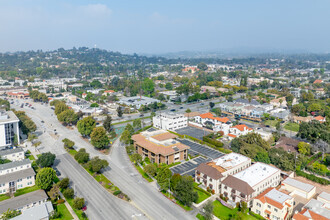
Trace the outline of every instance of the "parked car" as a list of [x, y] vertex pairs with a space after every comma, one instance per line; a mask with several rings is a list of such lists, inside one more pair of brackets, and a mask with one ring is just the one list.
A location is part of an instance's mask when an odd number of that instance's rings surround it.
[[183, 106], [181, 106], [180, 109], [183, 109]]
[[144, 115], [145, 114], [140, 114], [140, 117], [143, 117]]
[[54, 168], [54, 169], [56, 173], [57, 176], [61, 176], [61, 174], [59, 170], [55, 167]]
[[169, 111], [174, 111], [172, 112], [176, 111], [176, 109], [172, 109]]

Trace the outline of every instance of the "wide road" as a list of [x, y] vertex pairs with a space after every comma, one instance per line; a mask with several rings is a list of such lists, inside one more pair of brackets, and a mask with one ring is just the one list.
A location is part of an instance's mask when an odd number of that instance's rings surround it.
[[[69, 177], [76, 192], [77, 196], [85, 198], [87, 206], [87, 214], [90, 219], [102, 220], [109, 219], [147, 219], [140, 210], [139, 210], [130, 203], [124, 201], [112, 195], [108, 192], [89, 174], [64, 150], [62, 140], [64, 138], [68, 138], [85, 142], [78, 138], [72, 136], [77, 134], [73, 131], [61, 126], [53, 116], [49, 107], [38, 104], [34, 104], [36, 111], [26, 107], [20, 109], [16, 104], [11, 106], [19, 110], [24, 110], [35, 122], [38, 128], [42, 133], [39, 137], [39, 139], [42, 143], [38, 149], [42, 152], [52, 152], [56, 154], [56, 165], [62, 176]], [[54, 135], [54, 130], [55, 128], [59, 135]]]
[[[194, 215], [186, 212], [178, 206], [173, 203], [165, 197], [153, 186], [145, 181], [130, 162], [125, 149], [119, 142], [115, 142], [110, 155], [105, 155], [94, 149], [94, 147], [87, 141], [82, 139], [76, 128], [72, 129], [68, 129], [60, 124], [50, 107], [45, 105], [41, 105], [38, 103], [32, 103], [36, 110], [25, 107], [22, 109], [15, 107], [19, 110], [24, 110], [36, 123], [42, 132], [47, 131], [38, 138], [42, 143], [39, 148], [44, 152], [49, 151], [55, 152], [61, 158], [65, 151], [63, 147], [62, 139], [67, 138], [75, 142], [76, 148], [85, 148], [91, 157], [98, 156], [109, 161], [109, 167], [105, 170], [104, 175], [106, 176], [125, 193], [130, 197], [136, 209], [131, 206], [130, 212], [135, 213], [135, 217], [143, 213], [150, 219], [195, 219]], [[110, 203], [106, 203], [107, 206], [117, 207], [118, 210], [126, 209], [128, 207], [122, 207], [117, 201], [117, 197]], [[66, 168], [65, 164], [58, 169], [64, 173]], [[54, 135], [54, 129], [56, 129], [57, 135]], [[84, 182], [79, 181], [78, 184], [84, 184]], [[96, 218], [89, 218], [92, 219], [98, 219], [95, 213]], [[80, 189], [80, 185], [76, 187]], [[88, 211], [90, 210], [88, 206]]]

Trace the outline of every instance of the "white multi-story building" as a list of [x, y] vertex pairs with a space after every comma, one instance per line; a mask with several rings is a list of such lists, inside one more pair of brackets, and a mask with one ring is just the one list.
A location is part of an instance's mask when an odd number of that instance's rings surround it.
[[0, 158], [3, 159], [7, 159], [11, 161], [19, 161], [24, 159], [24, 150], [22, 148], [18, 147], [17, 148], [7, 149], [0, 150]]
[[259, 195], [265, 190], [270, 187], [276, 187], [280, 182], [280, 170], [272, 166], [262, 163], [258, 162], [243, 170], [233, 175], [229, 175], [222, 181], [221, 188], [221, 192], [224, 196], [228, 198], [230, 202], [234, 203], [243, 201], [247, 203], [250, 208], [252, 205], [252, 199]]
[[220, 193], [221, 185], [221, 181], [225, 179], [228, 175], [232, 175], [241, 171], [245, 169], [251, 165], [251, 159], [240, 154], [234, 153], [229, 153], [231, 154], [226, 154], [210, 162], [200, 164], [195, 171], [195, 181], [202, 184], [212, 190], [216, 193]]
[[166, 113], [162, 113], [153, 117], [153, 126], [157, 128], [165, 130], [169, 130], [173, 131], [182, 128], [187, 127], [188, 123], [188, 121], [187, 117], [184, 116], [184, 114]]
[[226, 117], [214, 117], [212, 113], [208, 112], [197, 116], [195, 116], [195, 122], [207, 127], [211, 127], [213, 130], [214, 131], [223, 131], [225, 135], [229, 133], [229, 129], [232, 125], [231, 121]]
[[16, 192], [17, 189], [19, 189], [35, 185], [35, 173], [32, 167], [31, 166], [31, 161], [28, 159], [23, 159], [25, 160], [11, 162], [9, 163], [1, 164], [0, 167], [0, 194], [12, 193]]
[[0, 148], [5, 148], [3, 147], [11, 146], [14, 142], [15, 134], [17, 137], [18, 144], [20, 144], [19, 129], [19, 120], [15, 114], [11, 111], [8, 111], [0, 110]]
[[229, 128], [229, 132], [228, 137], [231, 138], [240, 137], [238, 136], [249, 134], [247, 133], [253, 132], [253, 129], [243, 124], [239, 124], [241, 125], [236, 125]]
[[293, 211], [294, 202], [294, 198], [272, 187], [271, 187], [267, 189], [253, 200], [253, 204], [251, 208], [251, 211], [258, 214], [267, 219], [282, 220], [292, 219], [291, 218]]

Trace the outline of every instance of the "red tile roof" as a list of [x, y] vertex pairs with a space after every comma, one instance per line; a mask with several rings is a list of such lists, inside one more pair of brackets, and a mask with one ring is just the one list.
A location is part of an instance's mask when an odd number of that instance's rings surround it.
[[204, 119], [206, 118], [219, 121], [220, 122], [225, 123], [229, 121], [230, 120], [226, 117], [221, 118], [219, 117], [214, 117], [212, 113], [208, 112], [208, 113], [201, 114], [200, 117]]
[[246, 130], [253, 130], [253, 129], [243, 124], [241, 124], [239, 125], [234, 126], [231, 128], [235, 128], [241, 131], [244, 131], [244, 127]]
[[313, 118], [315, 119], [313, 120], [322, 121], [325, 119], [325, 118], [321, 116], [317, 116]]
[[322, 83], [324, 81], [320, 79], [318, 79], [314, 81], [313, 84]]
[[[263, 203], [266, 203], [278, 208], [282, 210], [284, 206], [280, 203], [268, 197], [267, 196], [266, 194], [275, 188], [271, 187], [267, 189], [256, 197], [255, 199], [257, 199]], [[285, 203], [286, 204], [289, 206], [290, 206], [289, 204]]]
[[112, 90], [108, 90], [104, 91], [104, 93], [114, 93], [116, 91]]
[[236, 135], [230, 134], [227, 135], [234, 138], [236, 138]]

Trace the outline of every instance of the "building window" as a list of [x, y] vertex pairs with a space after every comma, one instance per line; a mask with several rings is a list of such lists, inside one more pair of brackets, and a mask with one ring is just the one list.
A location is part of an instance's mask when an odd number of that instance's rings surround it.
[[271, 209], [271, 207], [272, 206], [268, 205], [268, 208]]
[[273, 209], [275, 210], [273, 211], [278, 212], [278, 209], [276, 208]]

